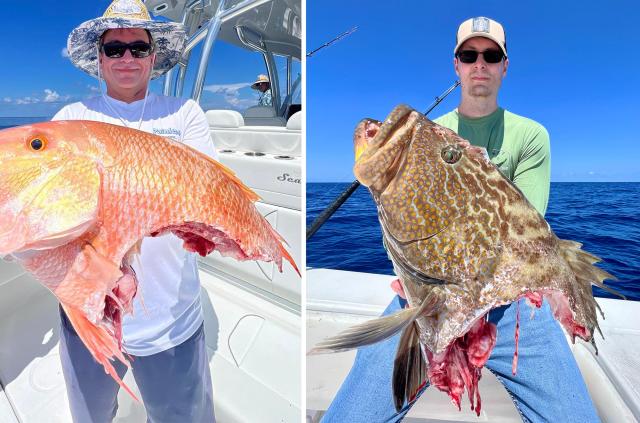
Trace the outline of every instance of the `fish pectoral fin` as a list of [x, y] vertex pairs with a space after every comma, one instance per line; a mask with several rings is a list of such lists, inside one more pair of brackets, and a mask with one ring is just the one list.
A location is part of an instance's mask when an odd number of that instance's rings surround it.
[[74, 329], [94, 358], [98, 363], [103, 365], [106, 372], [124, 389], [137, 401], [141, 402], [133, 392], [121, 379], [111, 363], [112, 360], [117, 359], [128, 367], [131, 366], [120, 350], [117, 340], [103, 327], [97, 326], [88, 320], [83, 313], [71, 306], [60, 303], [63, 309]]
[[399, 412], [405, 402], [410, 402], [414, 400], [418, 392], [426, 382], [427, 366], [422, 352], [416, 322], [405, 328], [400, 339], [394, 363], [392, 382], [395, 410]]
[[339, 352], [346, 351], [363, 346], [373, 344], [384, 340], [392, 336], [412, 323], [420, 316], [430, 315], [433, 309], [437, 307], [438, 302], [435, 295], [428, 295], [420, 306], [408, 308], [391, 315], [368, 321], [354, 326], [340, 333], [317, 344], [313, 349], [309, 351], [309, 355], [320, 353]]
[[98, 321], [104, 309], [105, 296], [111, 292], [116, 283], [123, 275], [119, 267], [95, 249], [90, 243], [86, 243], [82, 247], [64, 278], [58, 285], [51, 289], [61, 302], [84, 312], [86, 317], [93, 322]]

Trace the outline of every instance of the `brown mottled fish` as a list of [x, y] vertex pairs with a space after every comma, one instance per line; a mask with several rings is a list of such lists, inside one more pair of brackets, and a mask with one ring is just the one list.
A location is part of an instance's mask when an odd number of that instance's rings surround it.
[[[531, 306], [541, 307], [543, 298], [549, 302], [554, 315], [575, 341], [575, 336], [594, 343], [594, 328], [599, 330], [596, 313], [597, 304], [592, 293], [592, 283], [619, 296], [601, 282], [615, 277], [594, 266], [600, 259], [580, 249], [581, 243], [557, 238], [545, 220], [517, 188], [491, 162], [483, 149], [472, 147], [455, 133], [430, 121], [420, 113], [405, 106], [397, 106], [383, 123], [369, 119], [362, 120], [355, 132], [356, 161], [354, 172], [358, 180], [369, 189], [376, 203], [385, 245], [408, 301], [410, 307], [393, 315], [363, 323], [319, 344], [311, 353], [343, 351], [378, 342], [402, 331], [394, 366], [393, 391], [395, 406], [399, 410], [406, 400], [412, 400], [426, 380], [448, 394], [459, 409], [461, 396], [467, 389], [472, 408], [480, 413], [480, 397], [477, 387], [481, 370], [495, 345], [496, 326], [487, 321], [487, 313], [495, 308], [527, 297]], [[517, 343], [513, 366], [514, 375], [517, 367]]]

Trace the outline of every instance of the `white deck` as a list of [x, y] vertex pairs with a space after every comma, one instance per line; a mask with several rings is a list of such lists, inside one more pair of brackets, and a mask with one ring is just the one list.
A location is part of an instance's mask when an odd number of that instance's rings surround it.
[[[599, 414], [603, 422], [640, 422], [640, 365], [637, 353], [640, 347], [640, 302], [598, 299], [607, 319], [600, 323], [606, 339], [596, 338], [600, 353], [596, 357], [590, 345], [579, 341], [572, 348]], [[353, 324], [379, 316], [394, 296], [389, 286], [394, 277], [390, 276], [322, 269], [307, 269], [307, 351], [320, 340], [335, 334]], [[445, 394], [435, 389], [428, 389], [409, 412], [404, 422], [521, 422], [520, 417], [503, 387], [491, 373], [485, 370], [479, 388], [482, 395], [482, 411], [479, 418], [471, 411], [466, 397], [462, 403], [462, 411], [458, 411]], [[313, 422], [318, 421], [332, 400], [353, 362], [355, 351], [335, 354], [307, 356], [307, 420]]]
[[[300, 418], [300, 320], [299, 315], [274, 304], [203, 270], [201, 275], [206, 334], [213, 384], [216, 416], [219, 422], [254, 422], [259, 421], [298, 422]], [[51, 293], [23, 272], [19, 266], [2, 262], [0, 268], [0, 379], [3, 390], [0, 394], [0, 422], [51, 423], [67, 423], [71, 421], [58, 351], [59, 325], [57, 302]], [[119, 396], [119, 410], [115, 422], [140, 423], [147, 421], [142, 404], [136, 403], [122, 389]], [[138, 391], [129, 372], [124, 381]]]

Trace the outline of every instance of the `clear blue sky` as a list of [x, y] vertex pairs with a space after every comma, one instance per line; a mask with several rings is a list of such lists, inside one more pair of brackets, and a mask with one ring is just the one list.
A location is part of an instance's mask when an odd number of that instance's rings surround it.
[[[319, 52], [307, 60], [307, 178], [309, 182], [353, 180], [352, 132], [357, 122], [365, 116], [383, 120], [396, 104], [405, 103], [423, 111], [456, 79], [452, 63], [456, 29], [462, 21], [475, 16], [486, 16], [502, 22], [506, 30], [510, 67], [499, 96], [499, 104], [515, 113], [529, 117], [543, 124], [551, 134], [552, 156], [552, 181], [640, 181], [640, 5], [635, 1], [583, 2], [543, 1], [531, 2], [499, 1], [408, 1], [386, 2], [325, 0], [307, 2], [307, 51], [311, 51], [337, 35], [357, 25], [358, 31]], [[430, 114], [435, 117], [457, 107], [460, 91], [455, 91]]]
[[[62, 2], [52, 2], [48, 0], [11, 1], [11, 6], [3, 7], [3, 21], [0, 27], [0, 38], [6, 43], [5, 56], [0, 71], [0, 116], [35, 116], [50, 117], [65, 104], [99, 94], [97, 80], [74, 67], [64, 53], [69, 33], [82, 22], [102, 15], [111, 2], [106, 0], [69, 0]], [[214, 45], [214, 63], [219, 66], [209, 66], [205, 86], [202, 99], [203, 106], [211, 108], [232, 108], [241, 109], [257, 103], [258, 93], [248, 87], [260, 73], [265, 73], [264, 62], [260, 54], [247, 54], [238, 48], [222, 43]], [[189, 81], [194, 75], [189, 72], [185, 89], [185, 96], [191, 93]], [[154, 81], [151, 86], [153, 91], [162, 91], [161, 82]], [[191, 56], [200, 58], [197, 49]]]

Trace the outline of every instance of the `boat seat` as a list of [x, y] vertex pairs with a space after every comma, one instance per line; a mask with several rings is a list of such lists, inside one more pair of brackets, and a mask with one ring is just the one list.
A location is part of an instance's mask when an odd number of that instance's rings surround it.
[[299, 111], [295, 113], [288, 119], [286, 126], [287, 130], [298, 130], [298, 131], [302, 129], [302, 113], [303, 112]]
[[294, 114], [300, 111], [301, 109], [301, 104], [292, 104], [288, 106], [286, 114], [287, 119], [288, 119]]
[[238, 128], [244, 126], [244, 120], [242, 115], [238, 112], [234, 110], [210, 110], [206, 112], [206, 117], [208, 122], [211, 127], [222, 128]]
[[276, 156], [283, 155], [298, 157], [301, 155], [301, 112], [296, 113], [286, 123], [281, 117], [281, 125], [247, 125], [247, 118], [234, 110], [208, 110], [205, 114], [211, 129], [212, 139], [217, 150], [229, 153], [228, 149], [237, 152], [259, 152]]
[[282, 117], [277, 116], [274, 108], [270, 106], [254, 106], [244, 110], [243, 116], [245, 125], [250, 126], [286, 126], [286, 120]]

